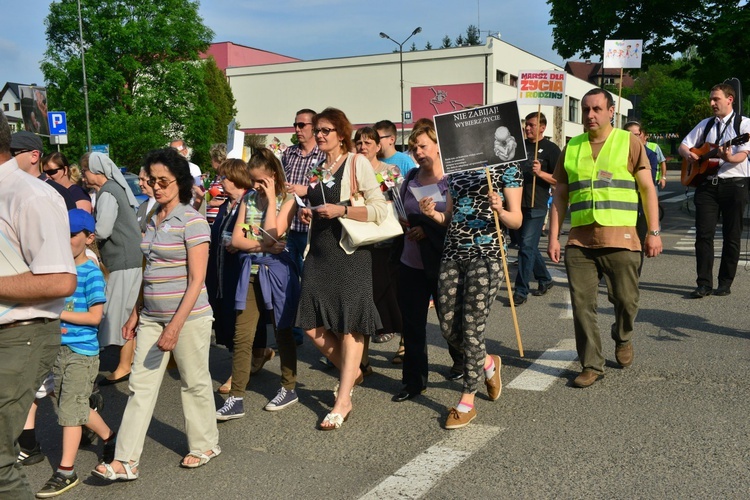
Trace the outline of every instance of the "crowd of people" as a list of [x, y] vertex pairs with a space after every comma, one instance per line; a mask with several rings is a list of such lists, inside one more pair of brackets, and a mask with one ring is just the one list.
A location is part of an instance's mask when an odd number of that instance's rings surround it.
[[[21, 467], [44, 459], [34, 430], [35, 399], [51, 394], [63, 432], [62, 462], [36, 497], [55, 497], [80, 483], [74, 468], [77, 448], [88, 432], [103, 441], [101, 461], [92, 474], [108, 481], [138, 479], [144, 443], [164, 375], [172, 357], [179, 371], [188, 450], [179, 465], [200, 468], [221, 454], [217, 422], [245, 416], [244, 393], [252, 375], [275, 355], [266, 340], [266, 325], [272, 325], [281, 365], [280, 389], [264, 408], [276, 412], [299, 402], [297, 350], [305, 335], [339, 374], [330, 411], [319, 419], [319, 430], [338, 430], [352, 415], [354, 390], [370, 374], [369, 343], [401, 338], [393, 361], [402, 364], [402, 389], [392, 396], [398, 404], [422, 396], [428, 388], [427, 321], [432, 303], [452, 361], [445, 376], [463, 383], [456, 403], [444, 414], [444, 429], [464, 428], [478, 416], [476, 394], [484, 384], [489, 402], [499, 399], [502, 389], [500, 356], [486, 351], [487, 319], [503, 278], [503, 240], [499, 228], [521, 231], [519, 259], [513, 297], [516, 306], [548, 292], [553, 282], [538, 247], [551, 190], [548, 255], [553, 262], [561, 261], [560, 229], [567, 212], [572, 220], [565, 256], [581, 370], [572, 385], [588, 388], [604, 375], [604, 356], [595, 314], [598, 282], [605, 278], [615, 315], [612, 331], [617, 364], [626, 368], [634, 362], [633, 336], [638, 305], [639, 253], [652, 258], [662, 253], [656, 193], [658, 161], [646, 151], [639, 127], [613, 128], [614, 104], [610, 93], [596, 88], [582, 98], [585, 133], [572, 139], [562, 151], [544, 136], [546, 117], [538, 112], [525, 118], [526, 149], [532, 160], [445, 174], [434, 124], [425, 118], [414, 124], [406, 154], [395, 150], [396, 125], [385, 120], [355, 131], [343, 110], [300, 110], [293, 121], [298, 143], [278, 158], [269, 148], [255, 151], [248, 161], [228, 158], [223, 144], [210, 149], [216, 179], [205, 190], [183, 140], [146, 154], [138, 181], [148, 200], [138, 205], [120, 171], [106, 155], [91, 152], [79, 160], [84, 189], [75, 180], [76, 170], [60, 152], [45, 156], [38, 136], [20, 131], [11, 137], [5, 117], [0, 113], [0, 227], [7, 241], [2, 254], [15, 256], [15, 273], [0, 278], [3, 380], [0, 409], [8, 432], [0, 444], [0, 456], [14, 460], [0, 466], [0, 492], [29, 491]], [[745, 204], [749, 145], [719, 148], [723, 168], [702, 183], [695, 198], [699, 218], [697, 299], [713, 292], [703, 239], [720, 211], [725, 219], [725, 247], [731, 250], [737, 228], [726, 223], [730, 195]], [[95, 410], [99, 350], [110, 345], [119, 349], [119, 364], [98, 386], [127, 382], [131, 393], [115, 432]], [[683, 142], [681, 153], [691, 163], [699, 160], [690, 148], [711, 134], [730, 139], [749, 127], [744, 117], [734, 131], [731, 87], [718, 85], [710, 93], [716, 117], [703, 121]], [[212, 335], [232, 353], [231, 377], [217, 389], [228, 398], [216, 409], [208, 360]], [[374, 228], [395, 214], [404, 234], [359, 247], [349, 242], [350, 220]], [[728, 295], [737, 257], [729, 250], [722, 258], [717, 295]], [[636, 229], [639, 211], [645, 228], [642, 235]], [[737, 186], [744, 187], [744, 197], [734, 196]]]

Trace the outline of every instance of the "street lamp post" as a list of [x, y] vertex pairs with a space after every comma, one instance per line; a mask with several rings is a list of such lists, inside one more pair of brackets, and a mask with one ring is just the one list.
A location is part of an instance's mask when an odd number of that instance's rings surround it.
[[77, 0], [79, 28], [79, 36], [81, 55], [82, 62], [83, 80], [84, 99], [85, 107], [86, 127], [88, 152], [92, 152], [92, 146], [89, 111], [88, 92], [86, 69], [85, 64], [85, 50], [83, 36], [82, 21], [80, 0]]
[[403, 149], [405, 143], [404, 138], [404, 123], [405, 119], [404, 114], [404, 88], [403, 65], [403, 45], [413, 36], [421, 32], [422, 28], [417, 26], [413, 31], [404, 41], [400, 43], [393, 39], [384, 32], [379, 33], [380, 37], [387, 39], [395, 43], [399, 48], [400, 81], [401, 97], [401, 145]]

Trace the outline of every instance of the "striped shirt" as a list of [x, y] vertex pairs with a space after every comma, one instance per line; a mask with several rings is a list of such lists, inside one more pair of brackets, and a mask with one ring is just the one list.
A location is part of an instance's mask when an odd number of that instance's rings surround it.
[[[210, 240], [210, 229], [204, 217], [190, 206], [180, 204], [156, 227], [156, 216], [150, 221], [141, 244], [141, 249], [146, 259], [146, 265], [143, 277], [143, 316], [153, 321], [168, 322], [176, 312], [187, 289], [188, 282], [187, 249], [200, 244], [208, 244]], [[189, 315], [189, 320], [213, 315], [208, 299], [205, 283], [203, 283], [198, 297]]]
[[[64, 310], [72, 312], [88, 312], [93, 305], [106, 303], [105, 288], [105, 282], [102, 272], [94, 262], [88, 260], [84, 263], [76, 266], [77, 276], [77, 286], [74, 294], [66, 299]], [[73, 352], [87, 356], [99, 355], [98, 326], [84, 325], [78, 325], [61, 321], [61, 345], [69, 347]]]

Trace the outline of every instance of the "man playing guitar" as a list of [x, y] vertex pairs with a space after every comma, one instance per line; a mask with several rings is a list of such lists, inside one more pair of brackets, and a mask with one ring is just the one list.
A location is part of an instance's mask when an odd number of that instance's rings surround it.
[[[697, 287], [691, 294], [691, 298], [702, 298], [713, 293], [718, 296], [729, 295], [738, 264], [743, 226], [743, 215], [748, 199], [748, 189], [750, 142], [739, 145], [719, 147], [717, 157], [720, 161], [718, 171], [697, 186], [694, 198], [696, 210], [696, 253]], [[735, 90], [730, 84], [717, 84], [710, 91], [710, 104], [715, 116], [701, 121], [683, 140], [679, 148], [680, 155], [692, 165], [699, 160], [699, 156], [690, 149], [702, 146], [704, 142], [723, 144], [741, 134], [750, 132], [750, 118], [741, 117], [739, 135], [734, 125], [735, 113], [733, 106], [736, 95]], [[713, 289], [714, 234], [720, 215], [722, 222], [723, 243], [717, 289]]]

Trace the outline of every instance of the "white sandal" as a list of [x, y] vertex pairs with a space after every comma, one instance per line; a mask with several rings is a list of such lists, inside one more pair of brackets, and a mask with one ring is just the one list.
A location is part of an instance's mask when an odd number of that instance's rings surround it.
[[[351, 409], [346, 416], [342, 416], [341, 414], [332, 412], [327, 414], [324, 418], [319, 425], [319, 429], [325, 431], [335, 430], [340, 428], [343, 423], [347, 421], [351, 413]], [[324, 424], [329, 424], [325, 427]]]
[[96, 469], [92, 470], [92, 474], [103, 479], [110, 481], [132, 481], [138, 479], [139, 475], [139, 470], [133, 471], [133, 469], [138, 469], [138, 462], [131, 463], [127, 462], [120, 462], [125, 471], [124, 473], [116, 472], [113, 468], [111, 464], [105, 463], [101, 463], [105, 468], [104, 474]]
[[184, 468], [197, 468], [202, 466], [206, 464], [221, 453], [221, 449], [219, 445], [217, 445], [209, 451], [212, 454], [210, 455], [200, 452], [189, 452], [185, 458], [190, 457], [196, 458], [200, 461], [193, 463], [188, 464], [184, 462], [184, 458], [180, 463], [180, 466]]

